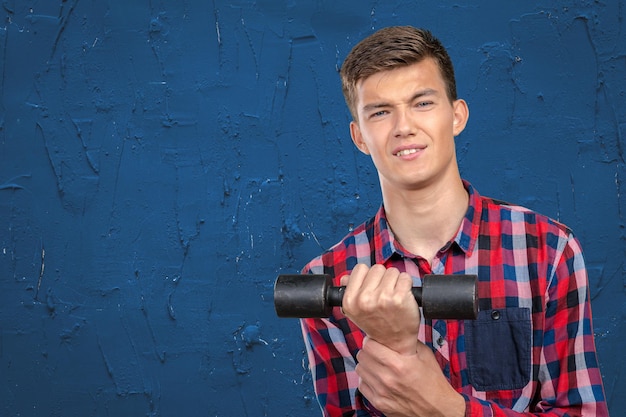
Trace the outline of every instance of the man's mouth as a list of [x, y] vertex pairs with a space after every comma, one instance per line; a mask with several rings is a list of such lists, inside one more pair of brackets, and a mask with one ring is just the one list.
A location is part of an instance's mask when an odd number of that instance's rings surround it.
[[420, 151], [420, 149], [416, 148], [411, 148], [409, 149], [404, 149], [400, 151], [398, 151], [395, 155], [399, 157], [410, 155], [416, 153]]

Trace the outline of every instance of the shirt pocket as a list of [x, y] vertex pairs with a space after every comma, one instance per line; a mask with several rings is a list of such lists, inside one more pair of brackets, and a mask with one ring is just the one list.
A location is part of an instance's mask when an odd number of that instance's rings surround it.
[[476, 320], [465, 320], [465, 330], [466, 352], [469, 379], [472, 386], [479, 391], [510, 390], [520, 389], [527, 385], [530, 380], [531, 372], [531, 325], [530, 308], [504, 308], [480, 311]]

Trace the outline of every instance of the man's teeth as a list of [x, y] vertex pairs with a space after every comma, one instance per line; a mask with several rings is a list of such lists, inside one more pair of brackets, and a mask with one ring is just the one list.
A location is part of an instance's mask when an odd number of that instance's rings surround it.
[[419, 150], [415, 149], [407, 149], [400, 151], [395, 155], [400, 156], [404, 156], [416, 153]]

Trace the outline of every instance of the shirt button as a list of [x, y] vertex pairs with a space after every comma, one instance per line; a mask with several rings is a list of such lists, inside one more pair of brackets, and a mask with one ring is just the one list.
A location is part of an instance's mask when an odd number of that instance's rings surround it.
[[496, 310], [493, 310], [491, 313], [491, 318], [494, 320], [499, 320], [501, 316], [501, 315], [500, 311]]
[[440, 336], [437, 340], [437, 342], [436, 343], [440, 346], [438, 347], [442, 347], [445, 343], [445, 339], [444, 338]]

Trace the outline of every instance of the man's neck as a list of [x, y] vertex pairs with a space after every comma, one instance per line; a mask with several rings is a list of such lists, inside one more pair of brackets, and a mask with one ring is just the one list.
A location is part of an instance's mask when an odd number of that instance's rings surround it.
[[431, 263], [439, 250], [451, 239], [455, 236], [468, 208], [469, 197], [460, 178], [443, 184], [416, 190], [406, 190], [389, 192], [383, 188], [383, 198], [387, 219], [395, 237], [405, 249], [414, 254], [422, 257]]

